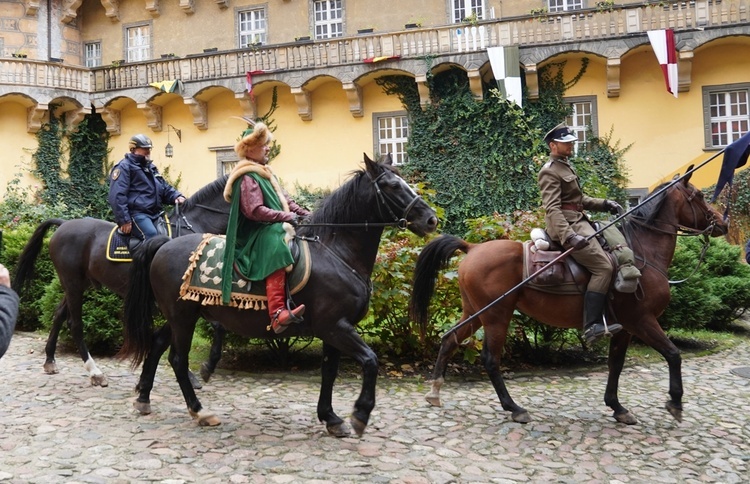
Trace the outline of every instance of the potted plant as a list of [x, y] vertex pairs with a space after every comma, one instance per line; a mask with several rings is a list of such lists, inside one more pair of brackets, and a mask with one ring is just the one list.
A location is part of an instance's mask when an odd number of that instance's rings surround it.
[[176, 57], [174, 53], [168, 53], [166, 54], [161, 54], [161, 58], [163, 59], [174, 58]]
[[298, 42], [311, 42], [311, 36], [307, 35], [303, 36], [295, 37], [295, 41]]
[[219, 51], [217, 47], [213, 47], [211, 48], [207, 48], [203, 49], [203, 52], [206, 53], [211, 53]]
[[370, 27], [366, 28], [358, 29], [357, 33], [360, 34], [368, 34], [373, 32], [374, 30], [374, 28], [373, 27]]
[[17, 58], [27, 58], [27, 54], [25, 52], [21, 51], [15, 53], [14, 54], [13, 52], [12, 57]]

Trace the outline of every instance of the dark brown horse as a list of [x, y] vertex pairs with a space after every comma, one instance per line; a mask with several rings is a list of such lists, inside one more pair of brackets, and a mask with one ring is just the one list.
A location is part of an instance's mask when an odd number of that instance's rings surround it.
[[[657, 351], [667, 360], [669, 368], [669, 399], [665, 408], [680, 422], [682, 417], [682, 394], [681, 359], [679, 351], [664, 333], [657, 320], [667, 306], [670, 296], [667, 272], [675, 250], [678, 232], [705, 233], [716, 237], [725, 234], [727, 227], [719, 213], [706, 203], [702, 193], [689, 183], [689, 176], [668, 187], [664, 185], [655, 191], [652, 199], [641, 205], [627, 218], [624, 225], [626, 234], [636, 255], [636, 262], [642, 273], [639, 290], [632, 294], [613, 292], [608, 313], [609, 320], [621, 323], [625, 329], [611, 338], [609, 352], [609, 375], [604, 398], [605, 403], [614, 410], [614, 418], [620, 422], [634, 425], [636, 418], [618, 402], [618, 384], [628, 346], [633, 335]], [[522, 257], [522, 244], [516, 241], [496, 240], [478, 244], [471, 244], [452, 236], [442, 236], [428, 244], [418, 257], [411, 307], [413, 318], [424, 325], [427, 321], [427, 308], [433, 293], [437, 274], [458, 249], [468, 254], [460, 263], [458, 271], [463, 310], [462, 322], [523, 280]], [[481, 358], [503, 408], [511, 412], [513, 421], [524, 423], [531, 421], [528, 412], [514, 402], [506, 388], [499, 364], [510, 320], [515, 309], [541, 322], [559, 328], [582, 328], [583, 295], [558, 295], [537, 291], [525, 285], [495, 304], [470, 323], [458, 329], [455, 334], [444, 337], [433, 373], [432, 390], [425, 398], [434, 405], [440, 405], [439, 389], [443, 383], [448, 359], [462, 341], [483, 325], [485, 337]]]
[[367, 313], [372, 286], [370, 281], [384, 225], [397, 225], [421, 236], [434, 231], [438, 227], [435, 212], [387, 164], [375, 163], [365, 156], [365, 167], [323, 201], [313, 213], [308, 226], [298, 227], [297, 235], [309, 241], [312, 270], [306, 286], [294, 296], [295, 301], [306, 305], [303, 323], [292, 325], [278, 337], [267, 329], [269, 318], [266, 310], [240, 310], [234, 307], [201, 305], [201, 301], [179, 299], [182, 277], [190, 263], [189, 258], [201, 240], [201, 235], [192, 235], [170, 240], [164, 237], [149, 239], [134, 260], [130, 289], [125, 302], [126, 337], [121, 355], [132, 356], [136, 367], [145, 357], [139, 387], [139, 395], [134, 405], [142, 414], [151, 413], [150, 396], [158, 361], [153, 355], [152, 338], [154, 299], [171, 329], [171, 345], [169, 359], [191, 415], [202, 425], [217, 425], [219, 420], [203, 408], [188, 380], [188, 355], [197, 319], [201, 316], [243, 336], [263, 339], [304, 335], [317, 337], [323, 341], [322, 381], [317, 410], [318, 420], [325, 422], [328, 432], [337, 436], [349, 435], [350, 430], [332, 408], [332, 391], [342, 353], [362, 365], [363, 375], [361, 392], [349, 421], [357, 434], [363, 433], [375, 404], [375, 394], [378, 365], [376, 356], [355, 330], [355, 326]]
[[[56, 309], [51, 330], [45, 347], [46, 357], [44, 369], [47, 374], [55, 374], [59, 371], [54, 357], [58, 338], [63, 322], [68, 322], [70, 332], [86, 368], [92, 385], [108, 386], [107, 380], [91, 356], [85, 342], [83, 331], [82, 311], [84, 292], [91, 287], [105, 287], [124, 298], [127, 291], [130, 263], [109, 261], [106, 253], [107, 241], [115, 223], [93, 218], [82, 218], [69, 220], [51, 219], [41, 223], [25, 246], [16, 268], [14, 287], [20, 290], [33, 274], [34, 264], [43, 246], [44, 237], [50, 228], [59, 227], [50, 239], [49, 246], [50, 257], [60, 280], [65, 295]], [[198, 191], [182, 205], [179, 216], [173, 211], [169, 216], [173, 235], [202, 232], [225, 233], [230, 205], [222, 198], [227, 176], [223, 176]], [[208, 365], [214, 367], [220, 355], [221, 337], [215, 343], [220, 349], [212, 349], [212, 359]]]

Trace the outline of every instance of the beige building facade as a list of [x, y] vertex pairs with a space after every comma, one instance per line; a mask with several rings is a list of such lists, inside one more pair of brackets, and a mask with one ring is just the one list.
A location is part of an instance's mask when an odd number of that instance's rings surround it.
[[[111, 135], [111, 162], [121, 159], [131, 135], [142, 132], [155, 141], [154, 162], [182, 175], [182, 190], [189, 195], [227, 169], [236, 158], [231, 149], [245, 125], [239, 117], [255, 117], [269, 111], [275, 92], [278, 107], [273, 116], [281, 152], [273, 165], [287, 186], [336, 187], [361, 163], [363, 152], [376, 156], [391, 151], [399, 162], [407, 162], [408, 118], [397, 97], [385, 95], [374, 80], [384, 75], [401, 74], [415, 78], [423, 105], [430, 103], [427, 74], [456, 66], [466, 71], [474, 95], [481, 99], [483, 82], [495, 82], [488, 49], [517, 46], [520, 74], [532, 101], [539, 93], [538, 70], [549, 62], [567, 61], [567, 80], [573, 77], [585, 56], [590, 62], [582, 79], [565, 94], [575, 113], [566, 121], [584, 133], [586, 125], [631, 147], [625, 156], [634, 198], [692, 162], [705, 160], [748, 131], [750, 94], [750, 0], [595, 2], [583, 0], [512, 1], [500, 0], [127, 0], [5, 0], [0, 1], [0, 137], [5, 148], [0, 156], [0, 186], [4, 186], [18, 174], [29, 184], [36, 183], [28, 173], [36, 141], [35, 134], [54, 111], [71, 130], [89, 113], [101, 113]], [[678, 56], [678, 97], [669, 94], [647, 31], [673, 28]], [[701, 186], [716, 182], [720, 157], [692, 178]], [[166, 157], [165, 145], [172, 145], [174, 157]]]

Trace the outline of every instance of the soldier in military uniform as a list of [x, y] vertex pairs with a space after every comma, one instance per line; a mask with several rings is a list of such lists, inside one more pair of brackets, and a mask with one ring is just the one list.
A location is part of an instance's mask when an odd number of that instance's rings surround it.
[[156, 236], [157, 232], [156, 225], [164, 204], [182, 203], [187, 199], [164, 179], [150, 159], [150, 153], [152, 146], [151, 140], [143, 134], [138, 134], [129, 139], [129, 153], [112, 168], [109, 179], [110, 187], [108, 199], [114, 213], [115, 221], [121, 232], [127, 235], [132, 234], [143, 240]]
[[571, 256], [591, 272], [591, 278], [584, 296], [583, 330], [585, 340], [589, 343], [596, 341], [608, 331], [613, 334], [622, 330], [621, 324], [610, 324], [606, 328], [603, 319], [606, 299], [613, 273], [612, 264], [596, 238], [586, 239], [596, 231], [583, 210], [606, 211], [616, 214], [623, 208], [615, 201], [589, 197], [582, 193], [577, 175], [569, 160], [573, 150], [573, 143], [577, 138], [570, 128], [562, 124], [552, 129], [545, 135], [544, 140], [550, 149], [550, 159], [539, 172], [538, 178], [545, 215], [546, 229], [550, 237], [567, 249], [574, 248]]

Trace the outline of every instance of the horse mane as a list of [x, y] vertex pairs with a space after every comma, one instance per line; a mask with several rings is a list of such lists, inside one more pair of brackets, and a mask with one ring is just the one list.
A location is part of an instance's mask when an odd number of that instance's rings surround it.
[[667, 191], [663, 189], [669, 184], [667, 183], [663, 183], [656, 188], [646, 197], [647, 199], [655, 194], [657, 194], [654, 198], [647, 201], [636, 206], [631, 215], [633, 217], [648, 225], [652, 225], [667, 198]]
[[[365, 169], [349, 172], [350, 179], [337, 189], [320, 201], [312, 213], [309, 224], [325, 224], [362, 223], [371, 218], [370, 208], [359, 201], [368, 196], [373, 190]], [[297, 232], [300, 236], [317, 235], [323, 237], [335, 231], [336, 227], [303, 227], [298, 228]], [[393, 169], [389, 166], [377, 164], [382, 170]]]
[[214, 200], [218, 195], [223, 201], [223, 193], [229, 175], [223, 175], [216, 180], [203, 187], [190, 197], [186, 199], [182, 209], [185, 210], [190, 210], [198, 204], [205, 202], [207, 200]]

